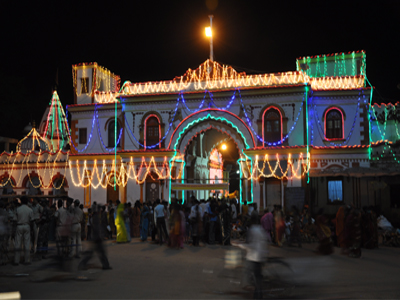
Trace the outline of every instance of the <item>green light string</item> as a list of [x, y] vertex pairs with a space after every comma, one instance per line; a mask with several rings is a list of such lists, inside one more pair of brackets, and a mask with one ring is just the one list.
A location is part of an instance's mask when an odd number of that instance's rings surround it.
[[245, 154], [243, 148], [242, 151], [243, 155], [247, 158], [246, 159], [245, 161], [250, 160], [250, 171], [251, 185], [250, 183], [251, 189], [251, 202], [249, 203], [253, 203], [253, 178], [252, 174], [253, 166], [253, 162], [252, 158]]
[[317, 59], [316, 68], [316, 72], [315, 77], [319, 77], [318, 74], [319, 72], [321, 76], [320, 65], [320, 61], [319, 63], [320, 58], [318, 54]]
[[[397, 127], [396, 122], [398, 123], [397, 119], [395, 119], [394, 124], [394, 126], [396, 130], [397, 138], [400, 139], [400, 135], [398, 129], [398, 125]], [[394, 112], [396, 112], [396, 108], [394, 104], [393, 107], [392, 106]]]
[[343, 71], [343, 74], [345, 77], [347, 72], [346, 71], [346, 66], [345, 61], [346, 63], [345, 58], [345, 54], [343, 51], [342, 56]]
[[356, 71], [355, 62], [355, 53], [353, 50], [352, 55], [352, 76], [355, 76], [356, 74], [355, 69]]
[[[371, 88], [370, 103], [370, 109], [372, 109], [372, 114], [373, 112], [377, 125], [378, 131], [381, 137], [381, 140], [384, 140], [385, 144], [384, 149], [381, 155], [380, 155], [382, 159], [385, 153], [386, 147], [387, 146], [388, 147], [393, 158], [397, 163], [400, 163], [399, 159], [398, 161], [396, 157], [396, 156], [387, 140], [385, 140], [385, 134], [382, 134], [377, 117], [376, 112], [375, 114], [375, 109], [372, 105], [372, 101], [373, 87], [369, 81], [367, 77], [365, 77], [367, 81]], [[370, 118], [370, 113], [368, 114], [369, 124], [370, 143], [369, 148], [369, 159], [371, 160], [372, 153], [371, 142], [372, 144], [371, 128], [372, 126]], [[385, 123], [384, 125], [386, 129], [387, 114], [387, 111], [385, 106]], [[379, 160], [379, 157], [376, 159]]]
[[324, 57], [324, 72], [323, 77], [324, 77], [328, 76], [327, 66], [326, 55], [322, 56]]
[[365, 78], [367, 82], [370, 86], [371, 87], [370, 100], [368, 112], [368, 116], [369, 132], [369, 160], [371, 160], [372, 150], [371, 143], [372, 145], [372, 133], [371, 129], [372, 125], [371, 122], [370, 109], [372, 108], [373, 111], [372, 103], [373, 91], [373, 87], [366, 76], [365, 74]]

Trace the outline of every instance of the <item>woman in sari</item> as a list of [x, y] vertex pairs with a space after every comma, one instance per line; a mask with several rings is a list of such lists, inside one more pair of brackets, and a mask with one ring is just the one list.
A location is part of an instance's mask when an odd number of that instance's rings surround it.
[[141, 213], [141, 222], [140, 235], [141, 241], [147, 241], [148, 230], [149, 222], [149, 209], [145, 202], [144, 204]]
[[331, 231], [329, 227], [328, 226], [328, 220], [327, 218], [323, 213], [321, 209], [316, 220], [316, 233], [319, 240], [319, 245], [317, 249], [317, 252], [324, 255], [328, 255], [334, 253], [333, 246], [331, 239]]
[[117, 204], [116, 211], [115, 223], [117, 231], [117, 237], [116, 239], [117, 243], [125, 243], [128, 241], [127, 237], [127, 233], [125, 225], [124, 214], [124, 204], [123, 204], [118, 200], [117, 199], [116, 204]]
[[132, 229], [131, 236], [134, 237], [139, 237], [141, 236], [140, 229], [140, 225], [141, 221], [140, 219], [141, 215], [140, 202], [138, 199], [135, 203], [132, 213], [131, 217], [132, 219]]
[[170, 216], [170, 231], [169, 235], [170, 239], [170, 247], [179, 249], [180, 244], [179, 241], [180, 234], [181, 228], [181, 217], [178, 210], [178, 204], [174, 204], [172, 212]]

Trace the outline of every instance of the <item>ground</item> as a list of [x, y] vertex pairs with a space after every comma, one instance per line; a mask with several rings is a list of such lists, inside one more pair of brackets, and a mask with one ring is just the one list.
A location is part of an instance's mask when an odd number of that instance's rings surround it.
[[[75, 271], [79, 259], [72, 259], [72, 272], [43, 271], [43, 267], [51, 261], [47, 259], [27, 265], [14, 266], [0, 266], [0, 292], [19, 291], [22, 299], [175, 299], [236, 299], [251, 298], [250, 293], [246, 293], [237, 283], [237, 279], [223, 277], [225, 251], [234, 247], [210, 246], [196, 248], [188, 246], [181, 251], [133, 239], [129, 244], [106, 243], [108, 255], [112, 270], [101, 270], [101, 266], [96, 256], [93, 260], [89, 270], [84, 272]], [[282, 297], [286, 298], [351, 299], [357, 298], [372, 299], [380, 298], [389, 299], [398, 298], [400, 294], [399, 276], [400, 272], [400, 248], [383, 247], [372, 250], [363, 250], [362, 257], [358, 259], [341, 255], [339, 249], [335, 247], [335, 254], [328, 256], [321, 256], [314, 253], [317, 244], [304, 244], [302, 248], [269, 247], [269, 256], [282, 257], [290, 264], [294, 274], [290, 279], [292, 289]], [[44, 277], [48, 279], [43, 282], [33, 282]], [[89, 281], [75, 281], [78, 276]], [[272, 297], [266, 293], [265, 298]], [[84, 241], [84, 246], [89, 246]]]

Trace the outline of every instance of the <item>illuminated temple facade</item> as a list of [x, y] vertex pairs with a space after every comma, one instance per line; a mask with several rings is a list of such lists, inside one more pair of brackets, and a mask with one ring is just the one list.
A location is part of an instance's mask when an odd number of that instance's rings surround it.
[[[121, 86], [120, 77], [95, 63], [84, 63], [73, 66], [74, 104], [67, 106], [65, 115], [61, 105], [53, 102], [45, 113], [38, 130], [48, 145], [46, 157], [38, 161], [21, 162], [23, 155], [13, 164], [16, 154], [3, 153], [1, 157], [3, 190], [20, 194], [29, 193], [30, 178], [39, 178], [34, 186], [42, 185], [40, 192], [44, 195], [55, 195], [58, 189], [50, 184], [53, 178], [63, 178], [62, 191], [74, 198], [81, 199], [88, 208], [93, 202], [102, 203], [119, 199], [123, 202], [152, 201], [158, 198], [169, 200], [174, 198], [187, 200], [191, 195], [207, 199], [210, 193], [228, 194], [236, 191], [240, 201], [257, 202], [260, 209], [278, 204], [288, 208], [292, 205], [310, 205], [314, 211], [323, 206], [328, 214], [336, 212], [338, 204], [353, 204], [359, 207], [380, 204], [385, 210], [393, 207], [398, 172], [396, 143], [399, 139], [396, 116], [390, 119], [388, 110], [397, 112], [397, 105], [370, 106], [372, 90], [366, 79], [366, 55], [364, 51], [297, 58], [296, 71], [270, 74], [249, 75], [237, 72], [231, 67], [207, 60], [197, 68], [169, 81], [134, 83], [127, 81]], [[228, 158], [220, 148], [224, 142], [230, 147]], [[45, 156], [36, 146], [36, 157]], [[56, 148], [61, 154], [55, 158]]]

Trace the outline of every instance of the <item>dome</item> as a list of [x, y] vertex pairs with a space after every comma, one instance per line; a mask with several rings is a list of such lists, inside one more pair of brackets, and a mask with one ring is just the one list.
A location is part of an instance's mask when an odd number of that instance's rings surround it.
[[32, 151], [36, 151], [43, 150], [41, 151], [47, 150], [48, 152], [49, 148], [49, 147], [47, 143], [39, 134], [36, 130], [35, 128], [32, 128], [30, 132], [18, 143], [17, 147], [17, 151], [25, 153]]
[[30, 121], [29, 124], [24, 127], [23, 132], [25, 134], [29, 133], [32, 129], [33, 127]]

